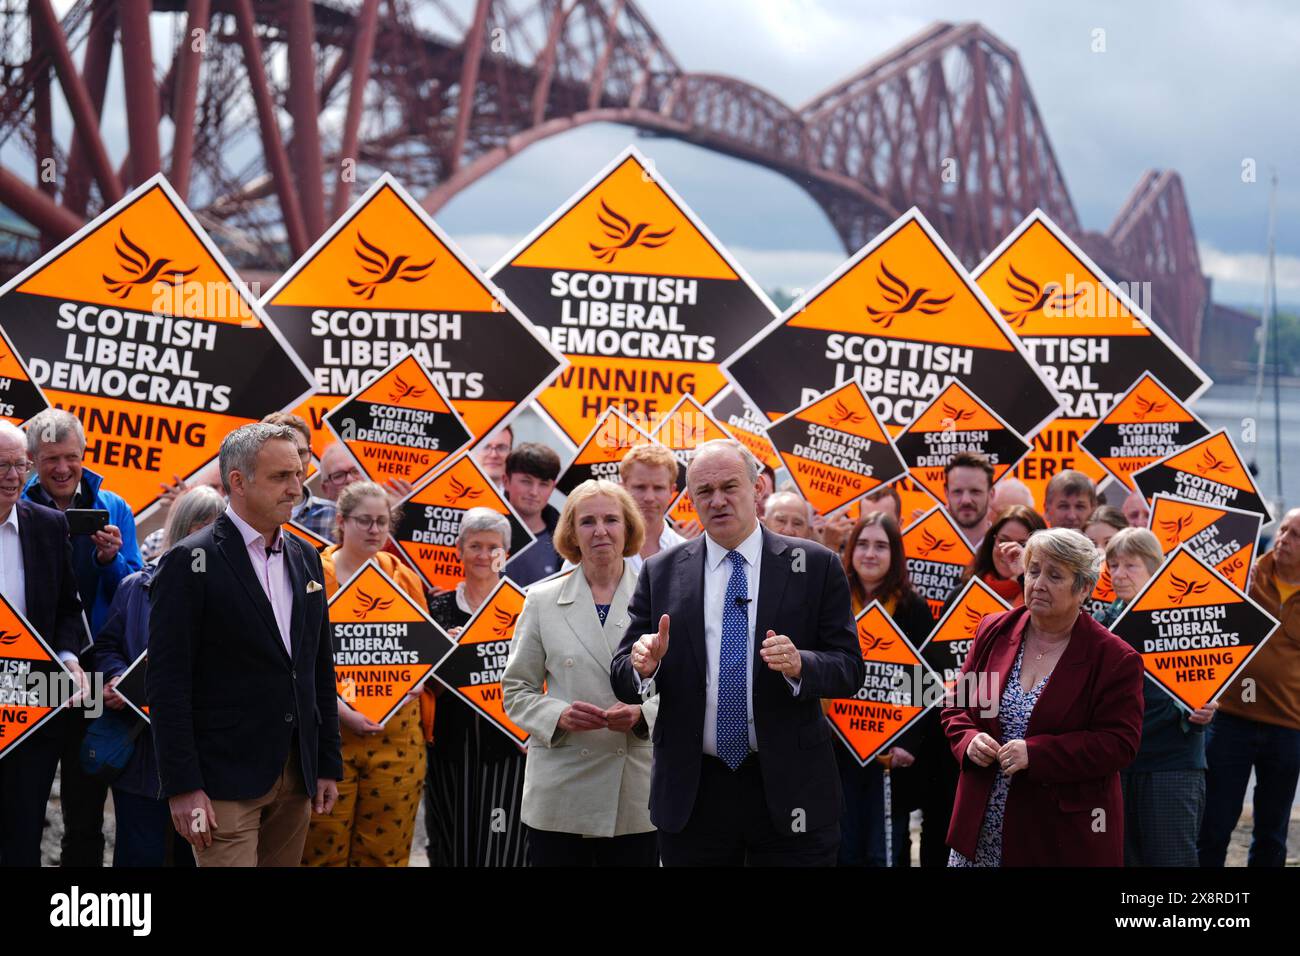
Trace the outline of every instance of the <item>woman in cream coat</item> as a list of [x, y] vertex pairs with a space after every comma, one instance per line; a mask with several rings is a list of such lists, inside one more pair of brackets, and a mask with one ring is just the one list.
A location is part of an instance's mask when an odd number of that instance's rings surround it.
[[656, 835], [648, 811], [652, 748], [650, 736], [658, 704], [653, 698], [640, 706], [621, 704], [611, 691], [610, 664], [629, 622], [628, 606], [637, 580], [626, 558], [639, 552], [645, 528], [633, 498], [620, 486], [604, 480], [588, 480], [570, 493], [554, 534], [555, 550], [578, 566], [568, 574], [534, 585], [529, 591], [516, 628], [503, 681], [504, 707], [509, 718], [530, 734], [525, 772], [522, 819], [528, 830], [528, 858], [533, 866], [607, 866], [656, 865]]

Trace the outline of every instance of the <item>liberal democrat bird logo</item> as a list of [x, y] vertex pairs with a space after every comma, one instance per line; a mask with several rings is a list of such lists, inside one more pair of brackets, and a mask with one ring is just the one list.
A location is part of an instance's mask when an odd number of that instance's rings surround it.
[[923, 287], [913, 290], [907, 282], [889, 270], [882, 259], [880, 266], [883, 277], [877, 276], [876, 283], [883, 291], [883, 297], [889, 304], [885, 309], [877, 309], [870, 305], [865, 306], [873, 322], [886, 329], [890, 328], [895, 319], [910, 312], [917, 312], [927, 315], [939, 314], [954, 295], [930, 296], [931, 289]]
[[119, 237], [122, 242], [113, 244], [122, 270], [127, 274], [127, 278], [115, 278], [105, 274], [100, 274], [109, 292], [120, 299], [126, 299], [133, 287], [150, 284], [163, 275], [170, 277], [171, 281], [178, 282], [197, 271], [197, 265], [187, 269], [171, 268], [172, 258], [155, 259], [143, 248], [130, 240], [124, 230], [119, 228]]
[[1149, 415], [1158, 413], [1162, 411], [1167, 407], [1168, 403], [1159, 401], [1158, 399], [1148, 399], [1141, 395], [1137, 395], [1135, 399], [1136, 410], [1134, 414], [1138, 420], [1143, 420]]
[[494, 618], [495, 622], [492, 627], [492, 632], [499, 636], [504, 636], [509, 633], [514, 626], [519, 615], [518, 613], [512, 614], [499, 607], [494, 609]]
[[968, 605], [964, 610], [965, 618], [964, 627], [964, 631], [967, 636], [974, 636], [985, 615], [975, 608]]
[[867, 420], [867, 414], [859, 412], [854, 412], [841, 400], [837, 399], [829, 421], [830, 425], [835, 426], [846, 424], [858, 424]]
[[942, 540], [928, 530], [923, 530], [921, 544], [917, 551], [920, 557], [928, 557], [933, 553], [943, 553], [952, 549], [954, 545], [952, 541]]
[[1181, 539], [1181, 532], [1192, 523], [1193, 515], [1189, 512], [1171, 519], [1163, 520], [1159, 523], [1161, 528], [1167, 533], [1167, 543], [1171, 546], [1177, 544]]
[[1227, 463], [1219, 459], [1211, 449], [1206, 448], [1202, 456], [1202, 461], [1196, 467], [1197, 471], [1203, 475], [1207, 475], [1215, 473], [1227, 473], [1231, 471], [1231, 466]]
[[1170, 579], [1174, 589], [1168, 594], [1168, 599], [1172, 604], [1181, 605], [1188, 599], [1208, 590], [1208, 582], [1198, 582], [1185, 580], [1177, 575], [1171, 574]]
[[950, 422], [955, 425], [974, 418], [975, 414], [975, 410], [968, 408], [962, 408], [945, 403], [941, 406], [945, 417], [942, 421], [946, 424]]
[[420, 398], [428, 389], [411, 384], [406, 383], [400, 375], [395, 378], [394, 388], [389, 391], [389, 398], [390, 402], [396, 403], [408, 398]]
[[20, 632], [0, 632], [0, 646], [10, 646], [17, 642], [17, 641], [20, 636]]
[[1053, 282], [1042, 285], [1017, 270], [1009, 263], [1009, 270], [1014, 279], [1006, 278], [1006, 284], [1012, 289], [1013, 297], [1020, 305], [1011, 309], [998, 308], [1010, 325], [1017, 328], [1022, 327], [1030, 315], [1040, 310], [1051, 309], [1055, 312], [1070, 307], [1081, 294], [1083, 290], [1077, 290], [1066, 295], [1059, 283]]
[[388, 609], [393, 603], [392, 599], [372, 596], [358, 588], [358, 595], [359, 605], [352, 610], [355, 617], [364, 618], [371, 612], [377, 610], [382, 611]]
[[675, 230], [675, 226], [664, 230], [653, 230], [652, 224], [647, 222], [639, 222], [634, 225], [631, 221], [614, 210], [602, 198], [600, 205], [602, 211], [596, 214], [605, 235], [615, 241], [609, 245], [601, 246], [591, 242], [588, 243], [590, 249], [598, 260], [612, 265], [619, 252], [637, 246], [650, 249], [658, 248], [664, 245]]
[[447, 504], [453, 504], [462, 500], [473, 500], [479, 498], [482, 494], [482, 488], [474, 488], [465, 484], [452, 476], [449, 482], [450, 491], [444, 494], [444, 499]]
[[887, 651], [895, 641], [891, 638], [886, 638], [867, 633], [860, 638], [860, 644], [863, 654], [874, 650]]
[[374, 278], [357, 280], [347, 277], [347, 282], [355, 294], [368, 301], [372, 300], [378, 286], [397, 280], [413, 283], [426, 277], [437, 257], [423, 263], [409, 263], [410, 255], [402, 254], [392, 258], [381, 248], [366, 240], [358, 229], [357, 239], [361, 246], [354, 247], [354, 252], [362, 262], [363, 271]]

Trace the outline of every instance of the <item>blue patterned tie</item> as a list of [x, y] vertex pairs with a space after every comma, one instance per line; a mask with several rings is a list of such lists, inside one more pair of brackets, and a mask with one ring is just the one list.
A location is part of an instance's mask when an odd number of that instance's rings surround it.
[[748, 591], [744, 557], [738, 551], [730, 551], [727, 556], [733, 566], [724, 599], [718, 687], [716, 747], [718, 756], [733, 770], [737, 769], [748, 754], [747, 682], [746, 667], [748, 632]]

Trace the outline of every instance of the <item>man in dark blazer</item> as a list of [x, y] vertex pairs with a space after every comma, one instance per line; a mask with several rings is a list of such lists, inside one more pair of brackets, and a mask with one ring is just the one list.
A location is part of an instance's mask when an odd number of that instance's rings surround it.
[[[83, 691], [87, 685], [77, 657], [89, 642], [74, 574], [66, 519], [62, 513], [20, 498], [28, 464], [26, 438], [12, 423], [0, 422], [0, 592], [27, 620], [72, 673]], [[82, 707], [73, 706], [68, 712], [52, 717], [0, 759], [0, 866], [40, 867], [40, 846], [48, 798], [70, 721], [88, 717]]]
[[757, 523], [758, 464], [735, 440], [717, 440], [700, 445], [688, 469], [687, 486], [705, 534], [646, 560], [629, 611], [632, 620], [611, 667], [611, 683], [619, 699], [634, 704], [657, 692], [661, 706], [652, 736], [654, 747], [650, 807], [664, 865], [834, 865], [839, 844], [840, 780], [821, 699], [853, 696], [865, 678], [844, 572], [835, 555], [817, 543], [774, 534]]
[[200, 866], [295, 866], [300, 863], [311, 812], [330, 813], [342, 774], [332, 647], [320, 559], [314, 549], [280, 529], [301, 497], [302, 467], [289, 427], [258, 422], [235, 430], [222, 443], [219, 466], [230, 505], [213, 525], [178, 542], [164, 557], [150, 585], [151, 603], [147, 694], [163, 792], [169, 799], [174, 826], [193, 845]]

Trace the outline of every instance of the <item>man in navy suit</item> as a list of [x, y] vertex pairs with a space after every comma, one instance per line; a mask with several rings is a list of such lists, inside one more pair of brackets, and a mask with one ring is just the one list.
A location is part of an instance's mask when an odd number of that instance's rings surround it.
[[320, 559], [314, 549], [280, 529], [301, 498], [303, 471], [291, 428], [261, 422], [236, 429], [221, 443], [220, 470], [230, 505], [214, 524], [180, 541], [165, 555], [152, 581], [147, 692], [163, 792], [169, 799], [174, 827], [194, 846], [199, 866], [299, 866], [312, 810], [330, 813], [342, 774], [332, 647]]
[[652, 737], [654, 746], [650, 807], [664, 865], [834, 865], [838, 851], [841, 800], [839, 776], [821, 698], [851, 697], [863, 684], [864, 664], [856, 637], [846, 577], [836, 555], [817, 543], [771, 533], [760, 525], [755, 514], [760, 487], [757, 461], [737, 441], [715, 440], [700, 445], [688, 469], [687, 486], [705, 534], [645, 561], [629, 611], [632, 620], [610, 670], [613, 690], [627, 704], [658, 693], [661, 706]]
[[[74, 573], [66, 519], [62, 513], [20, 498], [29, 463], [26, 436], [10, 422], [0, 422], [0, 592], [63, 661], [83, 691], [87, 685], [77, 657], [89, 641]], [[52, 717], [0, 759], [0, 866], [38, 867], [41, 863], [40, 846], [48, 798], [70, 722], [87, 718], [75, 704], [69, 712]]]

